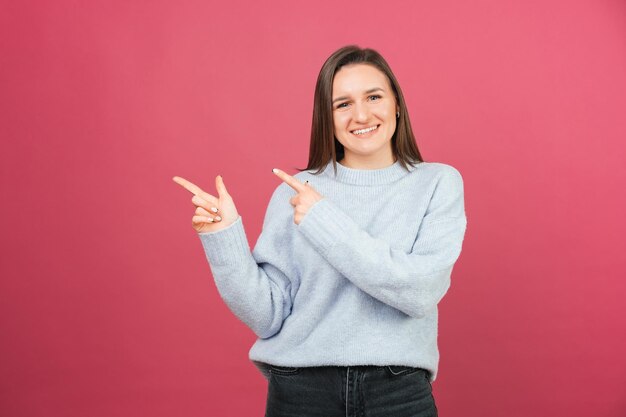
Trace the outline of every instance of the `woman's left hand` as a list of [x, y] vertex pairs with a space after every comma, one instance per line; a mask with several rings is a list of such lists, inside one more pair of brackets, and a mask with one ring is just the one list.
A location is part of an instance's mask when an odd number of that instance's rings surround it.
[[296, 178], [274, 167], [273, 172], [298, 193], [289, 200], [289, 201], [292, 206], [294, 206], [294, 223], [298, 225], [310, 208], [317, 202], [324, 198], [324, 197], [314, 189], [310, 183], [302, 183]]

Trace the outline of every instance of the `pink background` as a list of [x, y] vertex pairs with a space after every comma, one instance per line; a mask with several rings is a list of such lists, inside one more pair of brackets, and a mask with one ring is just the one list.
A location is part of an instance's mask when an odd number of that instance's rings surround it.
[[246, 357], [255, 335], [232, 315], [217, 293], [199, 241], [191, 226], [192, 196], [170, 180], [178, 174], [214, 192], [214, 176], [222, 174], [242, 216], [251, 245], [255, 244], [269, 197], [278, 183], [273, 166], [294, 173], [307, 162], [314, 84], [323, 61], [338, 47], [352, 43], [377, 49], [386, 57], [402, 85], [420, 149], [427, 160], [453, 164], [464, 175], [468, 226], [464, 249], [453, 274], [453, 286], [440, 305], [440, 371], [433, 390], [441, 416], [626, 416], [626, 258], [625, 254], [626, 3], [615, 0], [562, 1], [300, 2], [113, 1], [108, 2], [61, 1], [3, 1], [0, 7], [0, 166], [2, 182], [0, 292], [0, 416], [263, 416], [267, 383]]

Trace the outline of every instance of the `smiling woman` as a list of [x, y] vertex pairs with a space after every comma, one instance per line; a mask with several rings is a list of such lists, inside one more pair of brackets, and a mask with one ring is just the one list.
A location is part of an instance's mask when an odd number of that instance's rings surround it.
[[192, 202], [196, 207], [192, 222], [202, 244], [220, 295], [234, 314], [258, 336], [248, 356], [268, 380], [266, 417], [285, 416], [437, 416], [431, 384], [437, 377], [439, 354], [437, 344], [438, 304], [450, 286], [452, 268], [460, 254], [466, 228], [463, 183], [460, 173], [450, 165], [422, 161], [412, 132], [401, 89], [384, 59], [375, 50], [349, 46], [334, 52], [322, 66], [316, 85], [308, 167], [292, 176], [278, 169], [272, 170], [282, 181], [270, 198], [261, 234], [251, 252], [241, 218], [220, 176], [216, 177], [217, 198], [178, 176], [173, 179], [193, 194]]

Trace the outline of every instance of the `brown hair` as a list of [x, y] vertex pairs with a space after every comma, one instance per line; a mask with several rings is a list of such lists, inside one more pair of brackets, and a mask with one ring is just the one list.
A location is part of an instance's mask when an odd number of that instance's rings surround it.
[[415, 141], [411, 126], [405, 101], [399, 83], [384, 58], [375, 50], [368, 48], [361, 48], [356, 45], [348, 45], [337, 50], [326, 60], [319, 73], [315, 89], [313, 114], [308, 164], [306, 168], [297, 170], [317, 170], [316, 175], [332, 160], [336, 172], [336, 162], [344, 157], [344, 146], [334, 137], [334, 131], [332, 101], [332, 87], [335, 74], [341, 67], [352, 64], [366, 64], [374, 66], [386, 75], [393, 90], [400, 112], [395, 131], [391, 139], [394, 156], [407, 171], [407, 164], [416, 164], [423, 161]]

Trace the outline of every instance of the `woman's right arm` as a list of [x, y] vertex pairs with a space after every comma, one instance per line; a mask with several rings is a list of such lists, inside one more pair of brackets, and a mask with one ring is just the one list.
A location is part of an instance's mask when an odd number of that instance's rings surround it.
[[232, 198], [226, 189], [222, 178], [218, 175], [216, 182], [218, 197], [213, 196], [194, 184], [178, 176], [172, 179], [193, 194], [192, 202], [197, 208], [192, 220], [193, 228], [198, 232], [218, 290], [222, 298], [233, 313], [261, 338], [268, 338], [280, 331], [284, 319], [291, 313], [292, 299], [292, 280], [295, 276], [291, 253], [291, 238], [294, 226], [291, 221], [291, 212], [287, 197], [281, 195], [287, 188], [281, 184], [273, 193], [266, 213], [262, 231], [253, 254], [250, 249], [241, 218], [238, 213]]
[[292, 305], [292, 280], [296, 277], [291, 254], [291, 228], [293, 224], [288, 212], [287, 221], [280, 214], [280, 204], [289, 206], [288, 197], [281, 202], [275, 190], [266, 213], [262, 231], [252, 254], [247, 240], [241, 216], [226, 228], [215, 232], [198, 233], [200, 238], [218, 290], [223, 300], [237, 317], [252, 329], [259, 338], [268, 338], [279, 332], [286, 317], [290, 314]]

